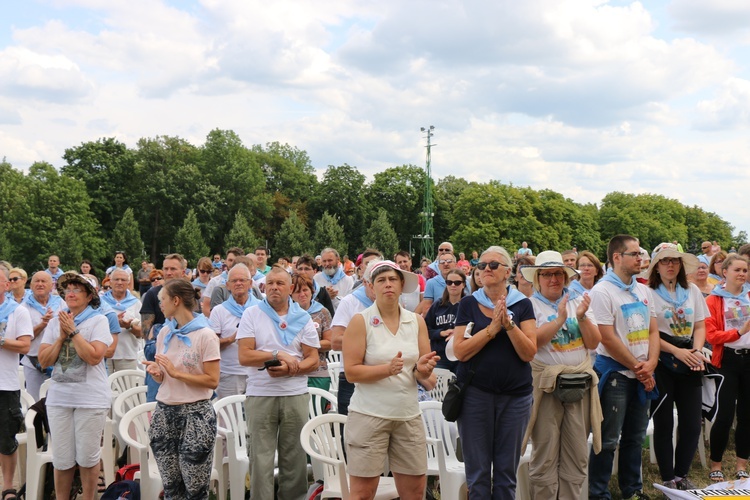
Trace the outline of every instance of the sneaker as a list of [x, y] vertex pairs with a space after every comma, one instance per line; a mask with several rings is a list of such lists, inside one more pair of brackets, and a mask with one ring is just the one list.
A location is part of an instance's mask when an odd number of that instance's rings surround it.
[[650, 497], [641, 491], [636, 491], [632, 496], [625, 500], [650, 500]]
[[686, 477], [676, 482], [676, 489], [681, 490], [688, 490], [699, 489], [696, 485], [691, 482], [687, 477]]
[[665, 481], [662, 483], [664, 487], [671, 489], [678, 489], [678, 487], [675, 480], [668, 480], [670, 481]]

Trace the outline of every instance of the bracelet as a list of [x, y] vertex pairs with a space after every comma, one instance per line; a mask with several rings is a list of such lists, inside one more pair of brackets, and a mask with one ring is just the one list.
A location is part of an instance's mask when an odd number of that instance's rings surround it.
[[487, 337], [491, 340], [495, 338], [496, 334], [494, 335], [493, 336], [490, 332], [490, 328], [489, 325], [486, 329]]

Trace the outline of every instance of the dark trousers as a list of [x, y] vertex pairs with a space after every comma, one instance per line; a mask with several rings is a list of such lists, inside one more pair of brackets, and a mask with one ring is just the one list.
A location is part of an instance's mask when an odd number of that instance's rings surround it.
[[737, 424], [735, 435], [736, 454], [738, 458], [747, 459], [750, 455], [750, 355], [740, 355], [735, 353], [733, 349], [724, 348], [722, 365], [719, 371], [725, 378], [719, 394], [719, 407], [716, 418], [711, 429], [710, 444], [711, 461], [721, 462], [728, 442], [729, 434], [735, 415], [736, 409]]
[[339, 380], [339, 384], [337, 396], [337, 413], [344, 415], [348, 415], [348, 407], [355, 388], [355, 385], [347, 380], [344, 372], [340, 372]]

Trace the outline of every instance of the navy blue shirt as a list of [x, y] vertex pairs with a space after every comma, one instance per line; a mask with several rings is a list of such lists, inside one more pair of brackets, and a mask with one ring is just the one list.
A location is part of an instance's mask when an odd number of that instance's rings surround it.
[[445, 355], [446, 339], [439, 334], [445, 330], [454, 328], [456, 317], [460, 301], [455, 304], [451, 304], [449, 300], [442, 304], [440, 300], [436, 300], [431, 306], [425, 316], [425, 320], [428, 330], [430, 341], [431, 350], [436, 352], [442, 359], [446, 359]]
[[[531, 394], [532, 390], [532, 380], [530, 363], [520, 359], [504, 328], [467, 362], [460, 362], [457, 372], [457, 377], [460, 382], [465, 382], [469, 375], [470, 370], [474, 370], [474, 374], [470, 385], [490, 393], [520, 396]], [[467, 296], [460, 301], [455, 326], [465, 326], [470, 322], [474, 322], [472, 336], [483, 330], [490, 324], [492, 319], [484, 314], [480, 309], [477, 300], [472, 296]], [[529, 299], [524, 298], [508, 308], [512, 315], [513, 321], [518, 325], [527, 320], [535, 320], [533, 305]]]

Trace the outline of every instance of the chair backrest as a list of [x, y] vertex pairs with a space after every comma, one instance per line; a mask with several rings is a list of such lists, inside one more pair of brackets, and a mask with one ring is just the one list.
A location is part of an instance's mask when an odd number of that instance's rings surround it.
[[456, 377], [450, 370], [438, 368], [434, 368], [434, 372], [437, 379], [437, 383], [434, 389], [428, 392], [433, 401], [442, 402], [448, 389], [448, 382]]
[[41, 385], [39, 391], [39, 397], [40, 399], [45, 398], [50, 386], [54, 383], [52, 379], [48, 377]]
[[26, 414], [29, 408], [35, 404], [35, 402], [33, 398], [25, 389], [21, 389], [20, 393], [21, 407], [23, 416]]
[[327, 366], [328, 372], [330, 376], [331, 380], [331, 385], [330, 387], [331, 391], [337, 392], [339, 383], [339, 374], [342, 366], [341, 362], [329, 362]]
[[[231, 435], [233, 445], [236, 453], [247, 449], [247, 444], [246, 440], [247, 428], [246, 417], [244, 409], [245, 395], [233, 395], [217, 400], [213, 403], [217, 421], [217, 429], [219, 434], [226, 438]], [[226, 445], [230, 446], [229, 441]]]
[[134, 387], [145, 385], [145, 372], [137, 369], [130, 369], [128, 370], [121, 370], [109, 375], [109, 383], [114, 397]]
[[143, 385], [141, 386], [137, 386], [118, 394], [113, 404], [112, 411], [116, 422], [122, 419], [125, 413], [138, 406], [147, 402], [146, 395], [148, 390], [147, 386]]
[[347, 417], [339, 414], [325, 414], [314, 417], [303, 426], [300, 437], [302, 447], [313, 459], [317, 459], [324, 464], [324, 481], [326, 485], [336, 484], [340, 490], [342, 498], [348, 498], [349, 496], [344, 447], [342, 438]]
[[[418, 404], [422, 413], [422, 417], [427, 437], [435, 439], [440, 441], [446, 460], [452, 459], [456, 459], [456, 452], [451, 434], [451, 423], [447, 422], [442, 413], [442, 403], [437, 401], [423, 401]], [[437, 450], [431, 449], [428, 445], [428, 456], [438, 456]]]
[[332, 350], [327, 352], [326, 356], [329, 363], [331, 362], [336, 363], [342, 363], [342, 353], [343, 352], [339, 351]]
[[314, 387], [308, 387], [310, 397], [308, 407], [308, 419], [311, 419], [315, 417], [326, 413], [326, 401], [331, 404], [331, 412], [337, 412], [337, 397], [326, 390]]
[[120, 434], [124, 442], [131, 447], [139, 451], [138, 456], [139, 464], [141, 459], [141, 451], [146, 451], [149, 461], [153, 460], [153, 454], [150, 450], [149, 432], [151, 416], [156, 407], [157, 402], [150, 402], [138, 406], [132, 409], [123, 415], [119, 425]]

